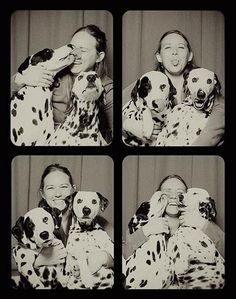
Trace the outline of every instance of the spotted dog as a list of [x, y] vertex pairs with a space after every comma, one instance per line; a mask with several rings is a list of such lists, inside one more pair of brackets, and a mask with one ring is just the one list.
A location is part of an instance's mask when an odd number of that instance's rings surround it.
[[[14, 144], [18, 146], [26, 146], [43, 145], [54, 132], [54, 127], [52, 107], [51, 99], [52, 95], [52, 88], [37, 87], [29, 86], [24, 86], [15, 94], [13, 96], [11, 100], [11, 139]], [[21, 65], [17, 71], [22, 74], [27, 69], [36, 65], [41, 65], [45, 67], [55, 75], [61, 70], [69, 65], [74, 61], [74, 57], [71, 53], [73, 50], [73, 46], [69, 44], [54, 50], [50, 49], [45, 49], [27, 58]]]
[[36, 259], [43, 247], [48, 247], [61, 241], [55, 238], [54, 230], [59, 228], [60, 226], [61, 219], [59, 210], [55, 208], [48, 209], [48, 211], [42, 208], [34, 208], [26, 213], [24, 216], [20, 216], [15, 225], [12, 229], [12, 233], [19, 243], [13, 247], [13, 256], [16, 262], [20, 276], [19, 280], [13, 278], [13, 283], [12, 287], [17, 289], [20, 288], [47, 289], [57, 289], [66, 287], [67, 281], [67, 277], [65, 274], [63, 265], [33, 267]]
[[76, 77], [72, 90], [72, 100], [73, 108], [69, 115], [65, 118], [64, 122], [62, 122], [48, 141], [47, 144], [52, 146], [98, 146], [107, 145], [106, 141], [103, 138], [99, 130], [99, 123], [98, 114], [100, 105], [105, 103], [105, 93], [100, 79], [94, 70], [89, 72], [84, 72]]
[[161, 132], [156, 139], [155, 146], [191, 146], [201, 133], [205, 126], [211, 113], [216, 95], [220, 95], [220, 90], [221, 88], [220, 83], [217, 77], [213, 72], [203, 68], [196, 68], [189, 72], [189, 74], [185, 77], [184, 88], [186, 98], [183, 103], [176, 105], [168, 114]]
[[[138, 79], [131, 93], [131, 100], [124, 105], [123, 110], [123, 115], [126, 118], [123, 124], [124, 133], [123, 138], [124, 143], [131, 146], [133, 145], [142, 146], [152, 146], [155, 140], [154, 131], [156, 136], [160, 131], [164, 123], [164, 121], [169, 110], [173, 107], [174, 101], [173, 97], [176, 91], [171, 82], [164, 73], [157, 71], [152, 71], [147, 73], [146, 73]], [[137, 137], [135, 136], [129, 131], [128, 126], [132, 121], [133, 123], [134, 129], [138, 127]]]
[[[164, 232], [164, 234], [150, 235], [148, 240], [144, 243], [130, 256], [126, 260], [125, 270], [126, 282], [126, 289], [159, 289], [168, 288], [172, 280], [171, 270], [167, 253], [166, 240]], [[128, 225], [130, 234], [134, 233], [139, 228], [145, 225], [153, 217], [162, 217], [167, 204], [167, 200], [166, 196], [157, 190], [149, 201], [143, 202], [131, 219]]]
[[101, 250], [105, 251], [114, 257], [113, 247], [113, 243], [110, 238], [100, 225], [97, 222], [96, 218], [100, 208], [103, 212], [108, 204], [108, 200], [99, 193], [98, 192], [80, 191], [74, 194], [73, 205], [73, 222], [70, 228], [67, 244], [67, 251], [68, 253], [66, 261], [66, 272], [70, 277], [67, 285], [68, 289], [101, 289], [112, 288], [114, 277], [112, 269], [108, 269], [102, 266], [96, 273], [92, 274], [89, 269], [87, 259], [89, 253], [95, 253]]
[[[224, 287], [224, 278], [225, 274], [224, 259], [216, 248], [212, 240], [198, 228], [194, 227], [180, 226], [174, 234], [168, 241], [167, 252], [171, 260], [171, 262], [175, 279], [175, 288], [182, 289], [220, 289]], [[198, 188], [190, 188], [187, 193], [183, 195], [181, 202], [181, 206], [185, 206], [189, 212], [194, 212], [197, 208], [203, 217], [209, 221], [212, 221], [216, 215], [215, 205], [213, 201], [206, 190]]]

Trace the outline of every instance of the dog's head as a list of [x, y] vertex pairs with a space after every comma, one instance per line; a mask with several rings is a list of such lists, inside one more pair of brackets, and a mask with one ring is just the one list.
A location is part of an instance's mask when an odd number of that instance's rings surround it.
[[160, 191], [156, 191], [152, 196], [150, 200], [148, 201], [143, 202], [139, 207], [134, 215], [131, 219], [128, 225], [128, 226], [130, 233], [132, 233], [142, 226], [146, 224], [150, 218], [155, 216], [160, 218], [163, 214], [167, 205], [168, 201], [166, 195], [162, 194], [162, 192]]
[[214, 72], [203, 68], [197, 68], [190, 71], [185, 77], [184, 86], [184, 90], [186, 97], [189, 97], [195, 109], [203, 111], [209, 111], [212, 107], [214, 103], [215, 96], [220, 94], [221, 86], [217, 76]]
[[104, 105], [105, 103], [105, 93], [104, 88], [100, 79], [95, 71], [89, 71], [87, 72], [83, 72], [78, 75], [75, 79], [75, 81], [72, 90], [72, 96], [76, 98], [77, 99], [88, 102], [103, 102]]
[[75, 216], [77, 221], [81, 224], [88, 225], [89, 227], [93, 221], [98, 214], [99, 210], [104, 211], [110, 202], [98, 192], [86, 191], [79, 191], [74, 193], [73, 204], [73, 212]]
[[54, 240], [54, 235], [53, 233], [55, 228], [59, 223], [59, 217], [60, 211], [54, 208], [49, 212], [42, 208], [34, 208], [26, 213], [24, 216], [19, 217], [15, 225], [12, 229], [12, 233], [14, 237], [18, 240], [18, 242], [24, 245], [28, 248], [33, 249], [39, 248], [43, 246], [46, 247], [50, 245], [53, 238]]
[[133, 101], [137, 108], [141, 108], [143, 106], [147, 106], [154, 114], [162, 112], [165, 108], [169, 107], [170, 103], [169, 99], [171, 90], [173, 86], [168, 78], [164, 73], [157, 71], [152, 71], [145, 74], [139, 79], [137, 81], [131, 93], [131, 97]]
[[60, 71], [74, 62], [75, 57], [72, 52], [74, 48], [74, 46], [70, 44], [69, 44], [56, 49], [51, 49], [47, 48], [40, 51], [33, 55], [28, 57], [20, 66], [17, 71], [22, 74], [22, 72], [28, 68], [29, 66], [42, 65], [52, 72], [54, 72], [55, 75]]
[[209, 193], [205, 190], [200, 188], [189, 188], [187, 192], [188, 193], [182, 194], [179, 196], [179, 206], [182, 207], [187, 207], [189, 211], [193, 211], [197, 209], [198, 209], [202, 217], [210, 221], [214, 220], [216, 216], [216, 209], [214, 200], [210, 197]]

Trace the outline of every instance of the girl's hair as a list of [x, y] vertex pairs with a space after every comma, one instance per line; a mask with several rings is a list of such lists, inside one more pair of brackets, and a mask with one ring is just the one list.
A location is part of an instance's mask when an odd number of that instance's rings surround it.
[[81, 27], [75, 31], [72, 37], [77, 33], [83, 31], [87, 32], [89, 34], [95, 38], [96, 42], [96, 50], [98, 53], [103, 52], [105, 53], [105, 57], [104, 58], [101, 62], [97, 63], [96, 63], [94, 71], [96, 71], [99, 77], [100, 76], [102, 79], [107, 73], [106, 55], [107, 51], [107, 42], [105, 33], [97, 26], [92, 24], [89, 25]]
[[42, 190], [44, 186], [44, 180], [47, 175], [52, 172], [56, 171], [60, 171], [68, 175], [71, 186], [75, 185], [74, 184], [72, 176], [69, 170], [65, 167], [60, 165], [61, 164], [56, 163], [54, 164], [52, 164], [46, 167], [41, 177], [40, 186], [40, 190]]
[[162, 186], [166, 180], [167, 181], [169, 179], [175, 178], [182, 182], [186, 189], [187, 192], [188, 187], [186, 183], [182, 177], [176, 174], [172, 174], [170, 175], [169, 175], [162, 179], [162, 180], [159, 185], [158, 189], [155, 191], [160, 191]]
[[[155, 53], [156, 54], [160, 53], [162, 45], [162, 40], [167, 36], [171, 34], [177, 34], [184, 38], [185, 42], [186, 40], [188, 50], [193, 53], [191, 46], [187, 38], [181, 31], [177, 30], [173, 29], [175, 30], [170, 30], [164, 33], [160, 39], [159, 42], [158, 47]], [[183, 75], [190, 72], [193, 68], [197, 68], [197, 66], [195, 64], [194, 59], [193, 59], [187, 63], [184, 70]], [[164, 73], [165, 69], [162, 63], [158, 61], [156, 61], [156, 70]]]

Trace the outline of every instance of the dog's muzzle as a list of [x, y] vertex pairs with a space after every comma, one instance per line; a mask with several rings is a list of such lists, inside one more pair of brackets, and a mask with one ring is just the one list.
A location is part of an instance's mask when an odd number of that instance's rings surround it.
[[82, 210], [82, 211], [84, 215], [85, 216], [89, 216], [91, 213], [91, 209], [87, 207], [84, 207]]

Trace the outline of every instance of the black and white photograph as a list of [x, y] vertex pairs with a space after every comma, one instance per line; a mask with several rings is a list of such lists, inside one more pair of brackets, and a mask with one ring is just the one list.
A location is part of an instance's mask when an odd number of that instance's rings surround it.
[[123, 99], [122, 106], [122, 139], [124, 144], [128, 146], [207, 146], [214, 147], [224, 144], [225, 124], [225, 108], [224, 104], [225, 88], [225, 20], [222, 12], [215, 10], [156, 10], [152, 11], [146, 10], [126, 11], [123, 16], [122, 25], [122, 63], [123, 67], [122, 76]]
[[113, 15], [107, 10], [17, 10], [11, 16], [11, 90], [10, 113], [11, 122], [10, 135], [12, 143], [17, 146], [106, 146], [111, 144], [113, 137]]
[[123, 162], [122, 184], [122, 202], [123, 226], [122, 230], [123, 240], [123, 265], [124, 287], [128, 290], [137, 289], [222, 289], [225, 285], [225, 171], [225, 162], [220, 156], [139, 156], [132, 155], [125, 158]]
[[108, 156], [16, 156], [12, 162], [12, 225], [11, 229], [12, 237], [12, 267], [11, 280], [13, 289], [30, 289], [35, 290], [40, 289], [85, 289], [89, 290], [112, 289], [114, 284], [114, 242], [113, 215], [114, 211], [113, 190], [113, 160]]

